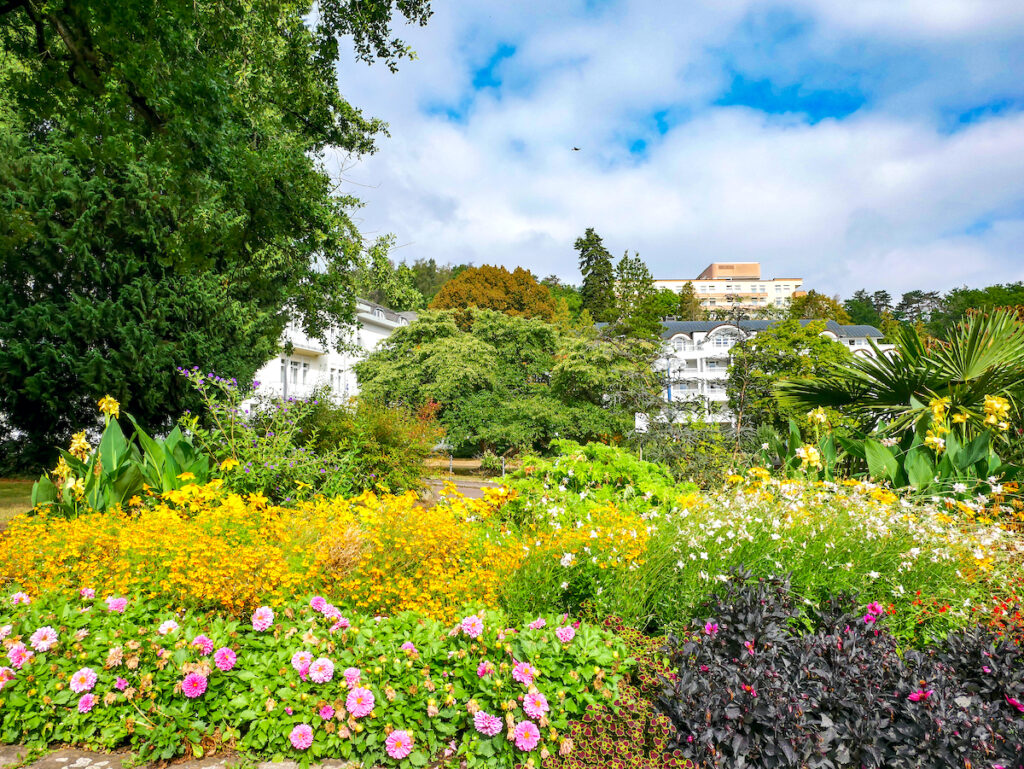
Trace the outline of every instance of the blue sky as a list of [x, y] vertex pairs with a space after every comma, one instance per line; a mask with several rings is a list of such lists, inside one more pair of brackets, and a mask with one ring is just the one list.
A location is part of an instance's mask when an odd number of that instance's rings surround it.
[[761, 261], [765, 276], [805, 277], [808, 286], [845, 296], [860, 287], [898, 291], [1024, 280], [1024, 36], [1024, 4], [1016, 0], [812, 0], [692, 0], [672, 10], [653, 0], [543, 3], [452, 0], [436, 6], [428, 27], [401, 31], [418, 55], [395, 74], [353, 63], [338, 72], [343, 94], [364, 111], [389, 122], [391, 134], [373, 157], [329, 159], [343, 189], [365, 200], [359, 222], [367, 237], [393, 232], [397, 240], [396, 258], [520, 266], [575, 282], [579, 279], [572, 243], [588, 226], [595, 228], [615, 255], [638, 250], [657, 277], [693, 277], [711, 260]]

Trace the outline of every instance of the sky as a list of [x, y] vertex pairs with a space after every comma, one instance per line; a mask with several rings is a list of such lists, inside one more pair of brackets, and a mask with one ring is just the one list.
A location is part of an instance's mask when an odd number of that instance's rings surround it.
[[395, 260], [523, 266], [541, 277], [553, 274], [572, 284], [581, 281], [573, 242], [591, 226], [616, 258], [637, 251], [657, 278], [693, 278], [712, 261], [760, 261], [763, 277], [804, 278], [806, 287], [846, 297], [861, 288], [899, 293], [1024, 280], [1024, 4], [1019, 0], [695, 0], [675, 4], [650, 0], [436, 1], [427, 27], [400, 26], [396, 31], [417, 53], [396, 72], [351, 61], [338, 68], [341, 92], [353, 104], [390, 125], [375, 155], [359, 158], [329, 155], [328, 166], [344, 191], [366, 202], [356, 215], [364, 236], [395, 235]]

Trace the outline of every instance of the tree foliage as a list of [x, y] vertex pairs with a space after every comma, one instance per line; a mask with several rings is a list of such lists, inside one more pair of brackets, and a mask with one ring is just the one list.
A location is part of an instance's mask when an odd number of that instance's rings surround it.
[[593, 228], [587, 228], [583, 237], [576, 239], [574, 246], [579, 254], [579, 267], [583, 277], [581, 292], [583, 308], [588, 311], [595, 322], [608, 322], [612, 320], [616, 301], [614, 268], [611, 255], [604, 246], [602, 240]]
[[701, 306], [700, 300], [694, 287], [692, 281], [687, 281], [678, 294], [678, 303], [676, 315], [679, 320], [688, 321], [704, 320], [706, 314]]
[[821, 321], [801, 325], [799, 321], [790, 319], [776, 324], [734, 345], [730, 353], [731, 359], [726, 387], [730, 409], [740, 425], [754, 427], [767, 424], [777, 430], [784, 430], [791, 417], [803, 422], [807, 410], [788, 402], [781, 404], [775, 398], [775, 386], [778, 381], [785, 378], [804, 377], [811, 381], [832, 371], [837, 366], [850, 362], [853, 356], [846, 347], [823, 335], [825, 324]]
[[631, 429], [635, 404], [641, 400], [640, 390], [654, 388], [652, 367], [655, 345], [599, 338], [591, 328], [588, 333], [567, 331], [541, 320], [476, 308], [462, 311], [427, 311], [414, 323], [396, 330], [374, 353], [356, 367], [363, 396], [417, 408], [432, 401], [439, 405], [439, 414], [450, 441], [461, 450], [542, 447], [558, 436], [582, 440], [608, 440]]
[[841, 324], [849, 324], [852, 320], [842, 304], [837, 299], [829, 297], [812, 289], [804, 295], [792, 298], [789, 308], [789, 317], [795, 319], [832, 320]]
[[430, 307], [435, 310], [476, 308], [493, 310], [514, 316], [542, 318], [549, 321], [554, 318], [556, 307], [548, 287], [540, 284], [528, 270], [518, 267], [511, 272], [501, 266], [484, 265], [480, 267], [468, 267], [444, 285], [431, 302]]
[[363, 246], [348, 212], [356, 201], [338, 196], [322, 162], [328, 146], [358, 155], [372, 151], [384, 124], [364, 117], [340, 95], [337, 79], [341, 35], [350, 38], [360, 59], [383, 59], [390, 68], [410, 51], [389, 29], [393, 12], [423, 24], [430, 13], [427, 1], [321, 0], [313, 16], [311, 3], [280, 0], [253, 4], [230, 0], [135, 0], [113, 3], [12, 0], [0, 5], [0, 184], [0, 417], [21, 433], [20, 446], [39, 452], [93, 420], [96, 399], [110, 392], [149, 429], [160, 429], [192, 400], [175, 367], [198, 365], [244, 382], [273, 353], [287, 317], [296, 315], [309, 333], [322, 336], [330, 325], [354, 317], [352, 273]]

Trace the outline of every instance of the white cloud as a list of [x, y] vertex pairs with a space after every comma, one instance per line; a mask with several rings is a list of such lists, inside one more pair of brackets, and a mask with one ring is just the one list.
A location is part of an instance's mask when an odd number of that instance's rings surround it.
[[[949, 133], [934, 117], [934, 95], [959, 77], [987, 82], [984, 73], [950, 70], [907, 83], [905, 103], [925, 107], [900, 110], [899, 88], [842, 120], [825, 119], [810, 126], [798, 116], [771, 116], [749, 108], [712, 106], [727, 83], [724, 49], [759, 2], [688, 4], [685, 11], [666, 13], [659, 4], [637, 0], [590, 16], [553, 4], [451, 4], [439, 9], [429, 27], [406, 34], [420, 58], [395, 75], [376, 69], [346, 68], [340, 82], [353, 103], [391, 122], [392, 138], [381, 141], [381, 151], [348, 170], [343, 178], [367, 186], [348, 188], [368, 203], [360, 213], [366, 233], [394, 232], [402, 245], [397, 258], [517, 265], [578, 280], [572, 243], [589, 225], [596, 228], [612, 251], [638, 250], [658, 277], [693, 276], [711, 260], [760, 260], [765, 274], [807, 278], [811, 287], [845, 295], [862, 286], [898, 291], [1024, 279], [1024, 114], [1008, 111]], [[881, 35], [923, 38], [922, 58], [946, 46], [1024, 39], [1024, 5], [995, 2], [832, 3], [825, 0], [793, 0], [794, 12], [814, 14], [816, 32], [804, 44], [818, 53], [832, 45], [871, 44]], [[494, 69], [506, 86], [473, 93], [470, 80], [502, 41], [517, 48]], [[690, 116], [660, 136], [652, 114], [667, 108]], [[427, 105], [462, 112], [460, 121], [424, 111]], [[649, 142], [645, 155], [632, 156], [627, 149], [636, 138]]]

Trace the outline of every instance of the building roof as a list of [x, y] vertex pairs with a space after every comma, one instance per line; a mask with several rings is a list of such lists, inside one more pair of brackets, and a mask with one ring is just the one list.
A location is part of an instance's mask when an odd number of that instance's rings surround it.
[[375, 310], [380, 310], [383, 314], [384, 318], [394, 323], [400, 323], [403, 319], [410, 322], [416, 319], [416, 314], [408, 312], [400, 313], [394, 311], [387, 307], [362, 298], [357, 298], [357, 314], [368, 314], [372, 316]]
[[[738, 327], [742, 330], [756, 333], [782, 322], [778, 320], [741, 320], [736, 322], [724, 321], [666, 321], [662, 323], [663, 328], [661, 338], [667, 340], [678, 334], [708, 333], [721, 326], [731, 326]], [[884, 334], [876, 328], [868, 325], [843, 325], [831, 320], [825, 321], [826, 330], [841, 338], [863, 337], [882, 338]], [[822, 322], [809, 319], [802, 319], [798, 322], [803, 326], [813, 322]]]

